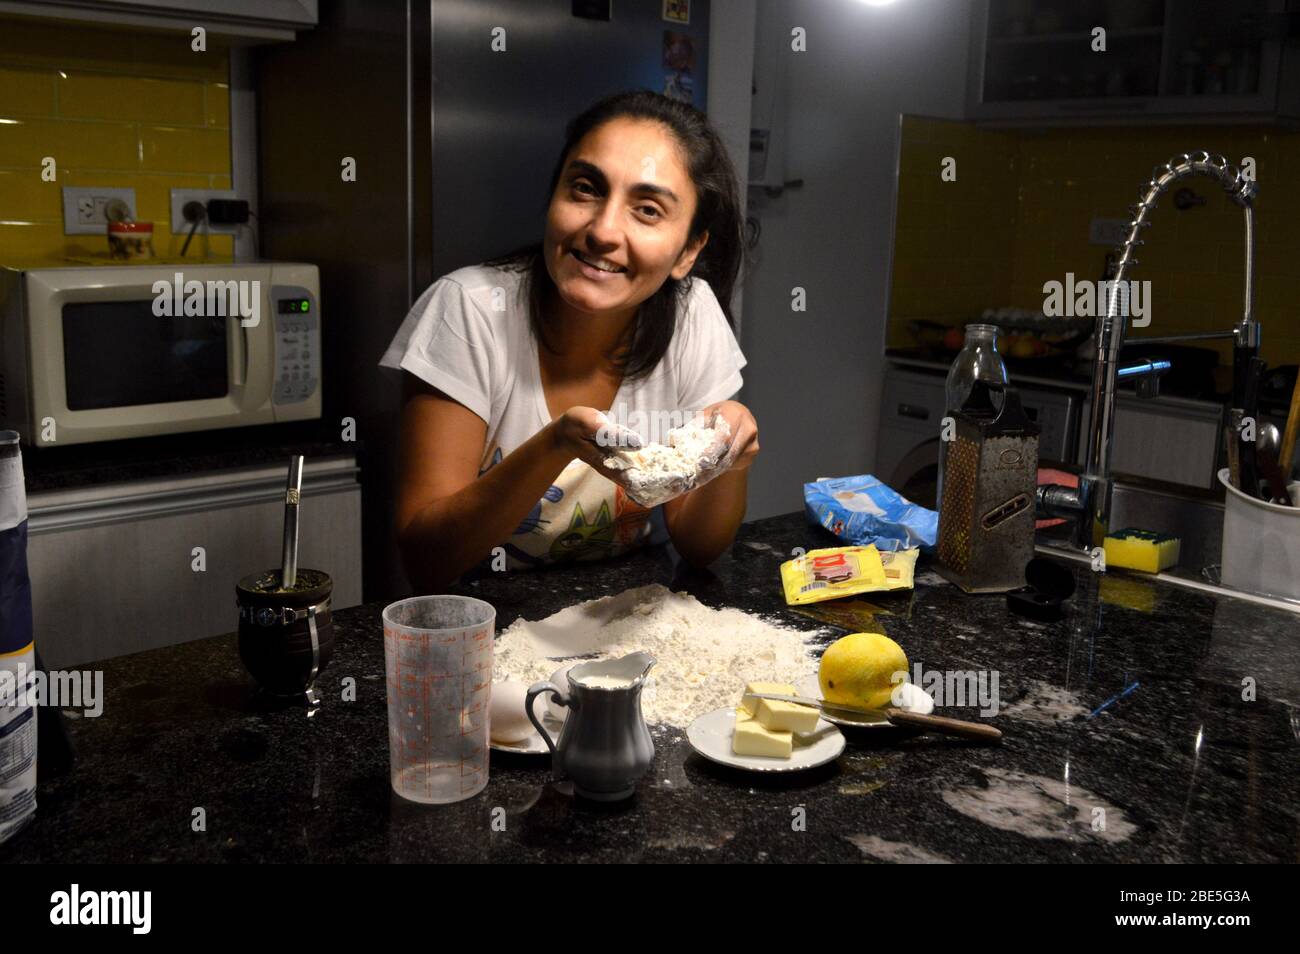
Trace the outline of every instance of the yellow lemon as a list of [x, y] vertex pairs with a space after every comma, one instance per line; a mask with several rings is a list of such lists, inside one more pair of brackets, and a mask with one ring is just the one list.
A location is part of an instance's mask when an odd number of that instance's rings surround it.
[[894, 673], [904, 673], [898, 681], [904, 681], [910, 666], [902, 648], [886, 636], [874, 633], [856, 633], [841, 638], [825, 650], [819, 667], [819, 681], [823, 697], [829, 702], [875, 709], [889, 705], [896, 684]]

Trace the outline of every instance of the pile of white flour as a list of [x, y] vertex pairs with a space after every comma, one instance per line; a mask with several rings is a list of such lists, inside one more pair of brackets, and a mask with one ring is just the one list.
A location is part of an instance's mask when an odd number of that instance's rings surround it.
[[501, 632], [495, 644], [494, 681], [513, 680], [529, 685], [548, 678], [574, 656], [620, 657], [643, 649], [658, 660], [642, 693], [642, 709], [648, 723], [687, 727], [696, 717], [716, 709], [737, 705], [748, 681], [772, 681], [795, 684], [818, 666], [804, 640], [813, 634], [783, 628], [734, 608], [712, 609], [686, 593], [674, 593], [657, 583], [571, 606], [542, 621], [519, 620]]
[[631, 496], [643, 506], [653, 507], [673, 498], [694, 487], [702, 472], [715, 467], [726, 450], [731, 431], [728, 422], [718, 415], [711, 428], [698, 418], [680, 427], [669, 430], [665, 436], [666, 444], [650, 443], [637, 450], [621, 449], [603, 461], [606, 468], [623, 471], [623, 479]]

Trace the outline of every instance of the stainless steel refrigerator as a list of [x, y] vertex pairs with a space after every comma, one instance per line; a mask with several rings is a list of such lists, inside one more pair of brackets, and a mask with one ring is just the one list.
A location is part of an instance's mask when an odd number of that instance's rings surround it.
[[[694, 52], [692, 100], [701, 109], [707, 101], [708, 0], [690, 2], [688, 24], [666, 19], [664, 0], [348, 0], [321, 0], [319, 26], [290, 44], [259, 48], [254, 62], [258, 118], [260, 253], [265, 258], [313, 262], [320, 267], [325, 422], [354, 419], [362, 469], [364, 597], [367, 601], [408, 594], [391, 530], [401, 384], [376, 364], [415, 298], [438, 276], [540, 238], [547, 201], [546, 188], [568, 120], [603, 95], [631, 88], [663, 89], [682, 78], [664, 65], [665, 31], [688, 35]], [[344, 176], [346, 160], [354, 162], [355, 181]]]

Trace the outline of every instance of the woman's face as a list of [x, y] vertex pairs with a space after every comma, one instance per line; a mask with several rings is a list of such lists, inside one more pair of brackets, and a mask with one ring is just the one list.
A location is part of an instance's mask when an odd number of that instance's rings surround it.
[[686, 237], [698, 201], [680, 149], [669, 130], [659, 122], [618, 118], [607, 122], [587, 134], [570, 152], [548, 207], [544, 245], [547, 268], [561, 298], [573, 308], [592, 315], [629, 313], [655, 293], [669, 276], [679, 280], [689, 272], [707, 239], [707, 232], [688, 248]]

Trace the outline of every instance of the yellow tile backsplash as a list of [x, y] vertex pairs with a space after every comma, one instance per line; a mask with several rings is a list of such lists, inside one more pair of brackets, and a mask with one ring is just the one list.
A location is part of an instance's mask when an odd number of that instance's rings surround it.
[[[155, 222], [154, 245], [157, 255], [177, 255], [184, 237], [170, 235], [170, 188], [229, 188], [231, 179], [229, 56], [227, 49], [210, 43], [206, 52], [192, 51], [189, 34], [144, 32], [76, 26], [22, 18], [0, 17], [0, 262], [105, 254], [107, 241], [91, 235], [63, 235], [61, 186], [110, 186], [135, 188], [138, 220]], [[232, 240], [227, 235], [193, 243], [187, 257], [232, 255]], [[55, 159], [56, 181], [41, 178], [44, 158]]]
[[[1248, 155], [1257, 163], [1256, 312], [1264, 327], [1263, 357], [1272, 365], [1298, 362], [1300, 352], [1300, 190], [1286, 188], [1285, 169], [1295, 169], [1300, 158], [1300, 131], [1261, 126], [1101, 127], [1014, 131], [990, 130], [960, 122], [908, 116], [903, 121], [888, 344], [903, 347], [916, 344], [907, 321], [924, 317], [955, 325], [975, 318], [988, 306], [1042, 307], [1043, 283], [1073, 272], [1077, 279], [1100, 279], [1108, 248], [1088, 243], [1091, 218], [1125, 218], [1153, 167], [1180, 153], [1205, 148], [1238, 163]], [[1186, 211], [1176, 210], [1172, 193], [1161, 197], [1129, 278], [1152, 281], [1152, 325], [1133, 336], [1230, 329], [1241, 316], [1244, 249], [1242, 213], [1209, 178], [1180, 182], [1206, 201]], [[957, 181], [941, 182], [939, 161], [945, 155], [957, 159]], [[1195, 342], [1230, 358], [1229, 343]]]
[[206, 125], [204, 84], [191, 81], [157, 79], [74, 72], [61, 74], [57, 83], [58, 108], [60, 117], [71, 118], [199, 125]]
[[57, 171], [84, 168], [124, 170], [138, 168], [139, 139], [135, 128], [121, 124], [66, 122], [55, 119], [16, 119], [0, 117], [0, 167], [29, 172], [36, 183], [53, 186], [40, 178], [45, 157], [54, 158]]
[[6, 117], [25, 116], [44, 116], [53, 115], [55, 110], [55, 82], [57, 74], [50, 71], [40, 72], [33, 70], [0, 68], [0, 113]]
[[205, 122], [209, 127], [222, 128], [230, 128], [230, 110], [229, 87], [227, 83], [205, 83], [204, 87], [205, 101]]
[[186, 127], [141, 125], [139, 129], [140, 168], [147, 171], [166, 172], [210, 172], [210, 155], [230, 155], [229, 131], [225, 129], [197, 129]]

